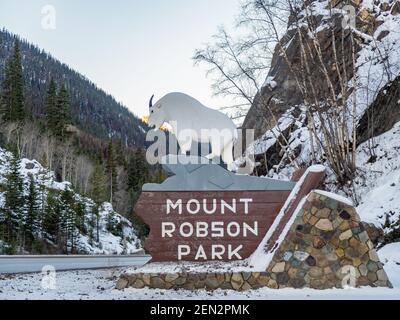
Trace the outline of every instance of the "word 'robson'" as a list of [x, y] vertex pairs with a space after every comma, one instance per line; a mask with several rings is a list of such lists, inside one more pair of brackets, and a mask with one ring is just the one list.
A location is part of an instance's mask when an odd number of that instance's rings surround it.
[[209, 237], [216, 238], [221, 238], [226, 236], [234, 238], [240, 236], [247, 237], [250, 235], [258, 236], [258, 221], [254, 221], [252, 226], [246, 223], [230, 222], [226, 224], [221, 221], [210, 222], [212, 223], [203, 222], [199, 222], [193, 223], [185, 222], [181, 224], [177, 229], [176, 224], [172, 222], [162, 222], [161, 229], [161, 234], [162, 238], [173, 238], [178, 228], [178, 234], [180, 237], [187, 238], [195, 236], [197, 238], [205, 238]]

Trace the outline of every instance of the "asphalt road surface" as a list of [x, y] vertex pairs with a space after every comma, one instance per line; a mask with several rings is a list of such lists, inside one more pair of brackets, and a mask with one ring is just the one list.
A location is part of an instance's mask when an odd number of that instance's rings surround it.
[[118, 267], [128, 267], [141, 266], [148, 262], [152, 257], [145, 255], [115, 256], [89, 256], [75, 255], [65, 256], [55, 255], [53, 256], [0, 256], [0, 273], [8, 274], [15, 273], [26, 273], [41, 272], [45, 270], [52, 270], [61, 271], [87, 269], [102, 269]]

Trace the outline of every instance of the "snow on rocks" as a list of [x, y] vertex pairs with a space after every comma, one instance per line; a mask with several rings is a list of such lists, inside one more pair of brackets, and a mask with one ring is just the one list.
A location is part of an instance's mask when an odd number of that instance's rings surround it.
[[[80, 234], [78, 236], [77, 247], [80, 252], [91, 254], [130, 254], [142, 251], [141, 243], [137, 236], [136, 231], [131, 222], [114, 211], [110, 203], [105, 202], [100, 206], [99, 217], [99, 241], [90, 241], [88, 235]], [[24, 158], [20, 160], [20, 173], [27, 185], [31, 174], [34, 176], [36, 184], [44, 186], [48, 189], [59, 190], [57, 191], [72, 190], [72, 184], [66, 181], [62, 182], [57, 182], [53, 172], [45, 168], [37, 161]], [[0, 184], [4, 184], [9, 168], [9, 162], [12, 156], [10, 153], [0, 148]], [[75, 193], [74, 197], [85, 204], [85, 211], [86, 221], [90, 220], [94, 203], [91, 199], [87, 198]], [[121, 226], [122, 234], [118, 235], [113, 234], [107, 230], [107, 223], [109, 215], [113, 216], [115, 223]], [[3, 193], [0, 191], [0, 207], [3, 205], [4, 199]]]
[[277, 87], [277, 83], [274, 79], [274, 77], [268, 76], [262, 87], [263, 88], [268, 86], [269, 88], [273, 89]]
[[315, 192], [319, 194], [338, 201], [339, 202], [346, 204], [350, 206], [354, 206], [353, 201], [345, 197], [338, 195], [334, 193], [329, 192], [320, 190], [315, 190]]

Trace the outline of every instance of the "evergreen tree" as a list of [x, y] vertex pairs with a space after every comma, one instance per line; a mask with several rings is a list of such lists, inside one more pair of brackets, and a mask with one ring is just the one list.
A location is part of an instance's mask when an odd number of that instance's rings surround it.
[[116, 160], [113, 143], [111, 139], [110, 141], [107, 150], [107, 160], [106, 165], [109, 195], [109, 201], [112, 205], [114, 195], [117, 190], [117, 169], [116, 171], [117, 165]]
[[107, 197], [106, 177], [104, 171], [103, 165], [99, 162], [95, 167], [90, 180], [91, 190], [90, 194], [92, 199], [95, 203], [92, 208], [91, 219], [90, 225], [91, 224], [92, 229], [89, 237], [94, 238], [93, 231], [95, 231], [96, 235], [96, 241], [100, 241], [99, 240], [100, 217], [99, 212], [101, 204], [106, 201]]
[[49, 86], [47, 91], [46, 104], [45, 112], [46, 118], [46, 123], [47, 129], [48, 129], [52, 132], [56, 132], [57, 130], [58, 124], [57, 103], [57, 89], [56, 84], [53, 78], [51, 78]]
[[57, 96], [57, 108], [58, 118], [57, 116], [58, 122], [57, 124], [58, 126], [55, 131], [56, 135], [57, 135], [61, 137], [65, 137], [66, 133], [66, 127], [72, 123], [71, 118], [70, 104], [68, 91], [67, 90], [64, 84], [61, 87]]
[[58, 93], [56, 84], [53, 78], [50, 81], [47, 92], [46, 103], [46, 108], [45, 112], [46, 116], [46, 125], [49, 130], [57, 137], [64, 138], [66, 134], [66, 127], [72, 123], [71, 118], [71, 110], [69, 95], [64, 83], [61, 87]]
[[28, 194], [26, 198], [27, 212], [26, 214], [25, 229], [27, 243], [26, 244], [30, 247], [33, 241], [40, 231], [40, 208], [38, 192], [35, 185], [35, 180], [32, 174], [29, 181]]
[[[143, 184], [150, 181], [155, 182], [151, 180], [149, 172], [149, 168], [145, 157], [145, 153], [142, 149], [137, 149], [131, 156], [129, 160], [127, 168], [128, 180], [128, 189], [131, 199], [132, 204], [131, 211], [133, 211], [134, 206], [138, 199], [140, 195], [142, 188]], [[140, 238], [143, 239], [149, 234], [149, 228], [143, 221], [140, 217], [133, 213], [131, 219], [137, 230]]]
[[143, 184], [149, 181], [149, 170], [148, 165], [145, 158], [145, 154], [143, 150], [137, 149], [131, 157], [130, 157], [127, 169], [128, 179], [128, 189], [130, 193], [133, 203], [135, 203], [140, 195]]
[[87, 234], [87, 230], [85, 224], [85, 218], [86, 206], [84, 202], [80, 201], [76, 201], [76, 202], [74, 205], [74, 209], [76, 216], [76, 220], [75, 218], [76, 223], [76, 227], [82, 235], [83, 234]]
[[7, 122], [16, 122], [23, 121], [25, 117], [24, 96], [24, 88], [23, 73], [19, 43], [18, 41], [15, 41], [13, 52], [10, 58], [7, 60], [5, 68], [5, 78], [2, 85], [2, 92], [0, 102], [3, 120]]
[[[39, 220], [40, 234], [42, 238], [43, 238], [45, 230], [44, 229], [44, 223], [46, 210], [47, 204], [47, 199], [48, 191], [45, 185], [43, 184], [39, 184], [38, 188], [39, 216]], [[39, 174], [39, 178], [46, 174], [42, 170]]]
[[11, 242], [22, 239], [25, 213], [24, 208], [24, 193], [23, 180], [20, 174], [20, 161], [16, 156], [12, 156], [10, 160], [10, 166], [9, 171], [6, 178], [7, 178], [6, 189], [4, 193], [5, 202], [4, 205], [6, 232], [6, 237], [10, 243]]
[[122, 227], [119, 221], [116, 218], [115, 213], [113, 210], [109, 212], [106, 218], [106, 229], [112, 234], [116, 236], [123, 237]]
[[74, 253], [76, 249], [78, 232], [76, 227], [77, 223], [76, 217], [76, 213], [74, 209], [75, 201], [73, 192], [67, 188], [66, 190], [62, 191], [60, 199], [61, 205], [61, 215], [60, 234], [61, 244], [65, 249], [65, 253]]
[[90, 195], [91, 198], [98, 206], [107, 200], [107, 198], [106, 177], [104, 172], [104, 168], [102, 164], [101, 163], [97, 163], [90, 178], [90, 184], [91, 186]]
[[59, 232], [59, 227], [60, 223], [59, 219], [61, 215], [61, 210], [59, 200], [58, 200], [56, 191], [49, 189], [46, 198], [46, 204], [44, 212], [43, 221], [43, 231], [48, 235], [46, 236], [56, 243]]
[[98, 243], [99, 241], [100, 221], [100, 205], [95, 203], [92, 207], [91, 212], [90, 227], [89, 236], [89, 240], [92, 244], [94, 238]]

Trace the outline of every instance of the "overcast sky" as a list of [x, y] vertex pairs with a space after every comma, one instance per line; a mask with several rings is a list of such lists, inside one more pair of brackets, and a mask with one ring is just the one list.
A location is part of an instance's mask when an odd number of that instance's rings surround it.
[[[195, 49], [210, 41], [212, 36], [220, 25], [232, 25], [239, 8], [238, 0], [104, 0], [0, 0], [0, 26], [19, 35], [49, 52], [55, 57], [86, 76], [100, 87], [111, 94], [139, 116], [146, 114], [149, 97], [155, 92], [157, 98], [171, 91], [181, 91], [189, 94], [211, 107], [218, 108], [230, 103], [220, 98], [212, 98], [211, 81], [205, 77], [205, 67], [195, 67], [191, 58]], [[42, 13], [43, 8], [48, 14], [46, 5], [52, 5], [56, 12], [55, 29], [47, 29], [52, 27], [51, 21], [42, 18], [50, 16]]]

